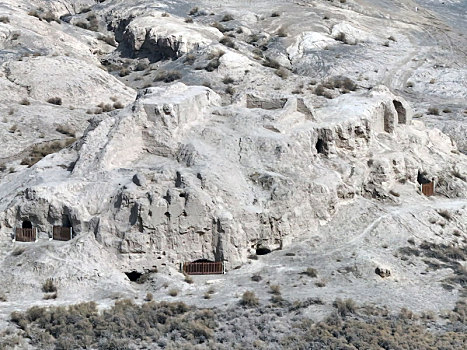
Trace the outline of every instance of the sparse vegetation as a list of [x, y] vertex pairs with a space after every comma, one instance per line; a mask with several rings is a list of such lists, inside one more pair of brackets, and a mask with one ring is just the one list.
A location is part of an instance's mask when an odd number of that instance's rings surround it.
[[45, 293], [53, 293], [57, 291], [57, 289], [55, 285], [54, 284], [52, 279], [47, 279], [44, 283], [42, 287], [42, 291]]
[[272, 294], [279, 295], [281, 294], [280, 290], [280, 286], [278, 285], [270, 285], [270, 293]]
[[256, 306], [259, 304], [259, 300], [258, 299], [253, 291], [245, 291], [242, 296], [240, 303], [241, 305], [251, 307]]
[[344, 317], [350, 314], [351, 314], [355, 313], [356, 309], [356, 303], [351, 299], [340, 300], [338, 297], [333, 304], [333, 306], [337, 308], [337, 312], [342, 316]]
[[287, 79], [288, 78], [290, 74], [288, 70], [282, 67], [274, 71], [275, 74], [283, 79]]
[[234, 83], [234, 79], [233, 79], [230, 77], [224, 77], [224, 80], [223, 78], [222, 82], [227, 85], [230, 84]]
[[222, 33], [224, 33], [228, 31], [228, 29], [224, 27], [221, 23], [217, 22], [214, 22], [211, 26], [217, 29]]
[[427, 113], [430, 115], [434, 115], [439, 116], [440, 114], [439, 109], [435, 107], [429, 107]]
[[68, 126], [64, 125], [59, 125], [56, 129], [56, 131], [60, 133], [74, 138], [76, 135], [75, 136], [75, 131]]
[[232, 15], [228, 14], [226, 14], [226, 16], [225, 14], [221, 20], [221, 22], [226, 22], [234, 20], [234, 17]]
[[62, 99], [59, 97], [52, 97], [48, 99], [47, 102], [51, 104], [58, 105], [62, 105]]
[[8, 16], [0, 16], [0, 23], [2, 23], [6, 24], [10, 23], [10, 20]]
[[271, 16], [272, 17], [279, 17], [280, 16], [280, 12], [279, 12], [276, 11], [272, 13]]
[[177, 296], [179, 292], [178, 289], [170, 289], [168, 293], [170, 296], [175, 297]]
[[235, 48], [236, 46], [234, 42], [231, 37], [227, 36], [224, 36], [218, 41], [222, 44], [230, 48]]
[[236, 91], [235, 88], [230, 85], [225, 89], [225, 92], [230, 95], [234, 95]]
[[46, 142], [39, 144], [34, 145], [30, 151], [28, 156], [24, 157], [21, 162], [21, 165], [27, 165], [30, 167], [39, 161], [46, 156], [50, 154], [55, 153], [68, 146], [74, 142], [76, 138], [69, 138], [64, 140], [58, 140]]
[[278, 31], [277, 34], [278, 37], [287, 37], [288, 35], [286, 30], [285, 27], [281, 26]]
[[311, 267], [310, 267], [306, 269], [302, 274], [306, 275], [312, 278], [316, 278], [317, 276], [317, 270]]
[[260, 274], [254, 274], [251, 278], [252, 281], [258, 282], [262, 280], [262, 278]]
[[[392, 313], [385, 307], [366, 305], [357, 306], [351, 299], [342, 300], [338, 299], [334, 302], [335, 311], [327, 318], [317, 323], [301, 315], [297, 318], [297, 312], [312, 305], [325, 305], [320, 298], [312, 298], [291, 303], [276, 294], [271, 297], [272, 305], [260, 305], [253, 292], [245, 292], [240, 303], [249, 309], [234, 307], [226, 310], [216, 309], [197, 309], [181, 303], [156, 303], [152, 301], [138, 306], [129, 300], [119, 300], [109, 309], [99, 312], [95, 303], [85, 303], [64, 307], [53, 307], [47, 308], [33, 307], [25, 312], [14, 312], [10, 319], [21, 329], [7, 335], [0, 333], [0, 349], [13, 342], [20, 343], [25, 336], [30, 344], [39, 348], [72, 349], [84, 348], [109, 349], [152, 348], [156, 346], [169, 349], [191, 349], [208, 347], [215, 349], [249, 348], [254, 343], [263, 348], [304, 349], [423, 349], [429, 350], [442, 349], [450, 350], [461, 349], [467, 340], [465, 325], [467, 306], [464, 300], [459, 301], [452, 312], [446, 314], [444, 326], [433, 324], [437, 318], [429, 312], [418, 315], [407, 309], [403, 309], [397, 314]], [[262, 339], [261, 343], [257, 342], [258, 338]], [[17, 339], [12, 340], [15, 334]]]
[[199, 8], [197, 7], [195, 7], [191, 9], [189, 13], [190, 17], [191, 16], [198, 14], [199, 10]]
[[20, 102], [21, 105], [30, 105], [30, 101], [26, 98], [23, 98]]
[[154, 80], [154, 82], [162, 81], [166, 83], [174, 82], [182, 77], [179, 71], [160, 71], [157, 75]]

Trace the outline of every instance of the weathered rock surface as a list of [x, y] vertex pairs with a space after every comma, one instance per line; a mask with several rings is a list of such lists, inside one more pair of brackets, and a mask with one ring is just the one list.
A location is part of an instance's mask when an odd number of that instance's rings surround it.
[[[28, 306], [40, 297], [41, 282], [53, 277], [61, 290], [84, 290], [83, 295], [60, 293], [58, 301], [67, 302], [85, 299], [101, 299], [105, 305], [116, 294], [134, 295], [151, 290], [161, 299], [168, 298], [165, 284], [172, 283], [181, 289], [181, 300], [195, 299], [189, 294], [203, 290], [204, 285], [189, 286], [176, 271], [179, 263], [200, 260], [223, 261], [229, 274], [214, 281], [228, 304], [236, 303], [235, 293], [243, 293], [254, 271], [291, 286], [304, 267], [319, 266], [320, 288], [291, 288], [283, 293], [291, 299], [316, 293], [327, 300], [344, 289], [361, 300], [423, 310], [429, 299], [440, 309], [455, 302], [456, 293], [446, 294], [440, 283], [448, 274], [447, 269], [412, 278], [424, 263], [418, 256], [407, 264], [396, 255], [409, 237], [463, 247], [466, 229], [467, 161], [465, 154], [463, 69], [455, 67], [453, 59], [466, 62], [453, 40], [466, 40], [425, 12], [414, 10], [413, 1], [400, 3], [349, 1], [345, 4], [325, 1], [280, 2], [259, 1], [251, 8], [240, 2], [226, 1], [221, 9], [203, 0], [196, 11], [186, 1], [78, 1], [6, 1], [0, 15], [10, 18], [0, 20], [0, 111], [2, 115], [0, 134], [0, 272], [6, 278], [0, 289], [11, 301], [5, 310], [12, 311], [25, 296]], [[26, 225], [37, 227], [39, 240], [35, 243], [13, 242], [15, 228]], [[156, 266], [161, 272], [142, 288], [130, 283], [124, 272], [153, 272]], [[70, 242], [49, 241], [53, 225], [72, 227], [75, 238]], [[435, 181], [435, 197], [427, 198], [421, 192], [420, 174]], [[452, 56], [448, 80], [435, 65], [448, 56]], [[426, 110], [442, 100], [443, 115], [426, 117]], [[280, 250], [300, 252], [288, 266]], [[48, 20], [42, 15], [49, 10], [64, 20]], [[397, 22], [381, 16], [389, 7]], [[414, 297], [416, 290], [426, 286], [421, 298]], [[38, 16], [27, 13], [43, 5]], [[248, 257], [271, 253], [252, 262]], [[446, 211], [443, 221], [433, 219]], [[389, 279], [388, 274], [382, 263], [391, 266]], [[203, 303], [214, 305], [224, 298]]]

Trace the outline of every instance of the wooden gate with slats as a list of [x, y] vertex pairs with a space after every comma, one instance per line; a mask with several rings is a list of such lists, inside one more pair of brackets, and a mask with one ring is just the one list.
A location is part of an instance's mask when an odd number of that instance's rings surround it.
[[224, 272], [223, 262], [193, 262], [191, 263], [185, 263], [184, 262], [182, 272], [188, 275], [202, 275], [219, 274], [223, 274]]
[[24, 242], [35, 242], [37, 238], [37, 232], [36, 228], [16, 228], [15, 233], [15, 241]]
[[430, 182], [426, 184], [422, 184], [422, 193], [426, 196], [433, 196], [434, 194], [434, 182]]
[[71, 240], [72, 238], [72, 228], [69, 227], [55, 226], [53, 228], [53, 240], [66, 241]]

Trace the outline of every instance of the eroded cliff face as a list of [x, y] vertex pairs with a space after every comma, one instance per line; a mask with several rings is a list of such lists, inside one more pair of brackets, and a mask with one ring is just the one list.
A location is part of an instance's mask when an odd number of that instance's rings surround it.
[[[70, 165], [59, 173], [51, 163], [62, 161], [61, 153], [38, 164], [27, 175], [20, 180], [20, 187], [10, 191], [3, 186], [2, 191], [10, 201], [3, 201], [4, 210], [2, 228], [5, 235], [24, 220], [29, 220], [39, 227], [44, 238], [51, 225], [60, 225], [68, 219], [76, 235], [93, 233], [99, 242], [125, 257], [139, 255], [137, 262], [125, 261], [126, 268], [149, 269], [155, 262], [172, 264], [203, 259], [226, 262], [227, 270], [243, 263], [258, 251], [271, 251], [280, 249], [305, 233], [314, 232], [332, 217], [339, 203], [360, 196], [392, 201], [390, 193], [400, 186], [409, 187], [415, 196], [419, 193], [417, 178], [419, 172], [429, 173], [432, 178], [444, 178], [438, 182], [437, 191], [449, 197], [466, 196], [466, 183], [452, 175], [457, 159], [462, 159], [449, 139], [441, 133], [425, 129], [421, 123], [413, 122], [411, 108], [403, 98], [393, 95], [387, 88], [378, 87], [368, 92], [341, 96], [313, 113], [293, 96], [282, 96], [282, 107], [271, 109], [268, 104], [248, 103], [221, 107], [221, 97], [209, 88], [174, 83], [163, 88], [148, 88], [141, 91], [134, 103], [115, 115], [94, 120], [79, 142], [66, 152]], [[37, 174], [55, 180], [37, 184]], [[433, 153], [427, 145], [437, 150]]]

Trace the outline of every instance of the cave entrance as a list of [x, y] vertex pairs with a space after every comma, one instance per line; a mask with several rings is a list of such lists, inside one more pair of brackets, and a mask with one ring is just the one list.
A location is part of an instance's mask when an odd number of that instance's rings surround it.
[[327, 148], [328, 148], [326, 144], [323, 139], [320, 138], [319, 137], [315, 146], [318, 153], [321, 154], [327, 154]]
[[129, 280], [133, 282], [137, 282], [142, 275], [142, 273], [136, 271], [132, 271], [130, 272], [125, 272], [125, 273]]
[[32, 229], [33, 227], [31, 221], [27, 220], [24, 220], [22, 223], [22, 228], [25, 229]]
[[62, 218], [62, 227], [71, 228], [72, 226], [72, 225], [69, 215], [63, 215]]
[[393, 100], [393, 103], [398, 115], [398, 124], [406, 124], [407, 122], [407, 115], [406, 110], [403, 106], [401, 102], [396, 100]]
[[266, 255], [272, 252], [271, 251], [271, 250], [267, 248], [263, 247], [258, 247], [256, 250], [256, 255]]
[[190, 275], [204, 275], [217, 274], [221, 274], [225, 273], [224, 266], [223, 262], [218, 261], [216, 262], [206, 259], [199, 259], [192, 262], [183, 263], [181, 267], [181, 271], [185, 274]]
[[418, 184], [422, 185], [429, 184], [431, 181], [428, 177], [426, 172], [424, 171], [425, 172], [418, 171], [417, 178], [417, 180]]

